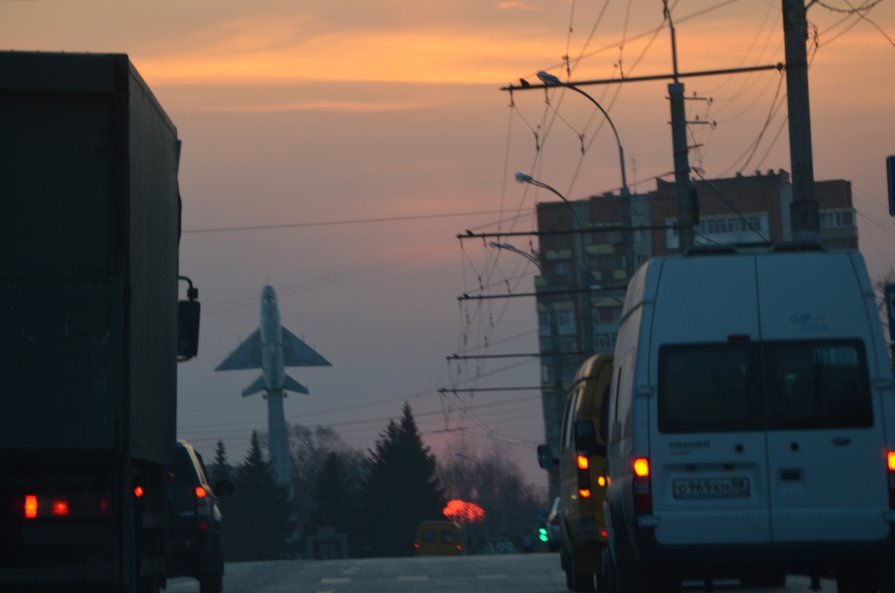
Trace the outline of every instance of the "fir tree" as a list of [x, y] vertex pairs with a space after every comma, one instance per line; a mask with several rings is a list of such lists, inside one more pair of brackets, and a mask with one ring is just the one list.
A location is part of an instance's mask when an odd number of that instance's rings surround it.
[[222, 480], [231, 480], [233, 470], [228, 461], [225, 447], [222, 441], [218, 439], [216, 446], [214, 460], [209, 473], [213, 485]]
[[312, 495], [317, 505], [316, 511], [313, 516], [311, 523], [312, 530], [326, 526], [332, 526], [339, 534], [347, 534], [351, 526], [350, 514], [354, 501], [354, 497], [347, 480], [346, 468], [342, 456], [334, 452], [330, 452], [326, 457], [312, 490]]
[[420, 521], [440, 518], [444, 503], [443, 493], [436, 478], [436, 461], [434, 455], [423, 443], [409, 405], [404, 404], [400, 423], [390, 422], [376, 444], [369, 461], [369, 473], [363, 485], [362, 500], [364, 504], [365, 532], [361, 534], [363, 541], [362, 552], [370, 555], [395, 556], [410, 555], [417, 527]]
[[257, 433], [253, 431], [250, 449], [243, 464], [236, 470], [234, 495], [227, 505], [228, 514], [225, 518], [227, 529], [226, 541], [229, 560], [253, 560], [278, 558], [282, 555], [284, 544], [293, 531], [288, 489], [277, 483], [271, 466], [263, 457]]

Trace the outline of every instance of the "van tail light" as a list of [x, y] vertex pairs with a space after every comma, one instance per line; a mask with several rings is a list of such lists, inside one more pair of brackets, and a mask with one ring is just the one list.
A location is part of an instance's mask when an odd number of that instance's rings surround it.
[[52, 500], [51, 508], [51, 512], [53, 516], [58, 517], [67, 517], [69, 514], [69, 506], [68, 499], [64, 498], [56, 498]]
[[27, 519], [36, 519], [38, 515], [38, 511], [39, 507], [38, 502], [38, 497], [35, 495], [26, 495], [24, 501], [24, 517]]
[[633, 478], [633, 495], [634, 509], [636, 514], [648, 515], [652, 513], [652, 500], [649, 458], [644, 457], [639, 457], [632, 460]]
[[578, 491], [580, 499], [591, 499], [591, 485], [589, 465], [589, 460], [588, 456], [579, 453], [577, 456], [577, 465]]
[[204, 486], [200, 485], [195, 487], [194, 492], [196, 499], [196, 512], [198, 519], [198, 526], [200, 530], [207, 531], [209, 528], [209, 522], [212, 512], [212, 504], [207, 491]]
[[135, 486], [133, 493], [135, 498], [138, 499], [142, 498], [144, 496], [145, 492], [144, 488], [140, 485], [139, 484]]
[[889, 450], [887, 453], [887, 470], [889, 501], [890, 509], [895, 509], [895, 450]]

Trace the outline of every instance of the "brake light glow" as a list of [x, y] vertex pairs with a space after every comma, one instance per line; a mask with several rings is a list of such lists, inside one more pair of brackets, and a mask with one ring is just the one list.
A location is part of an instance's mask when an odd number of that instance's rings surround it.
[[578, 469], [583, 470], [587, 470], [589, 467], [589, 460], [587, 456], [581, 455], [577, 455], [577, 465]]
[[636, 476], [642, 478], [648, 478], [650, 475], [650, 471], [649, 460], [646, 458], [640, 457], [633, 460], [633, 469]]
[[202, 499], [202, 498], [206, 498], [207, 494], [207, 493], [203, 486], [196, 486], [195, 490], [195, 494], [197, 498]]
[[145, 492], [142, 486], [138, 485], [134, 488], [134, 496], [139, 499], [143, 497], [145, 493]]
[[643, 515], [648, 515], [652, 514], [652, 498], [649, 459], [644, 457], [638, 457], [633, 460], [632, 465], [634, 476], [632, 482], [634, 510], [636, 514]]
[[38, 512], [38, 499], [36, 495], [26, 495], [24, 503], [24, 515], [26, 519], [33, 519], [37, 518]]
[[588, 489], [579, 489], [579, 496], [584, 499], [589, 499], [591, 496], [591, 491]]
[[69, 515], [69, 507], [68, 500], [64, 498], [57, 498], [52, 500], [51, 511], [52, 515], [58, 517], [64, 517]]
[[887, 466], [888, 470], [887, 474], [888, 484], [889, 501], [890, 509], [895, 510], [895, 450], [889, 450], [887, 453]]

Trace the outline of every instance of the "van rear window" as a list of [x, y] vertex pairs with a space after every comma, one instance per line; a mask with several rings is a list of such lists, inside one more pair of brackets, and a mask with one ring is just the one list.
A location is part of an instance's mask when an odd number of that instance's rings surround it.
[[791, 342], [781, 342], [768, 345], [765, 354], [767, 382], [768, 424], [770, 429], [854, 428], [871, 426], [873, 422], [872, 408], [863, 347], [860, 342]]
[[660, 432], [667, 433], [802, 429], [846, 428], [872, 426], [873, 418], [864, 345], [858, 340], [834, 340], [830, 341], [793, 341], [672, 345], [660, 347], [659, 354], [658, 423]]
[[761, 398], [755, 384], [753, 358], [749, 344], [723, 344], [674, 345], [661, 347], [659, 353], [659, 431], [666, 433], [746, 431], [761, 429], [763, 412]]

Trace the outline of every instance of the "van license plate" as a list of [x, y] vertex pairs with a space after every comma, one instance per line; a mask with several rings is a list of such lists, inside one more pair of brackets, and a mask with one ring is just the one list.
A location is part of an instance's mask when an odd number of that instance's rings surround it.
[[678, 479], [673, 481], [673, 495], [675, 499], [726, 499], [747, 498], [751, 496], [749, 478], [741, 477], [739, 478], [715, 478], [693, 479]]

